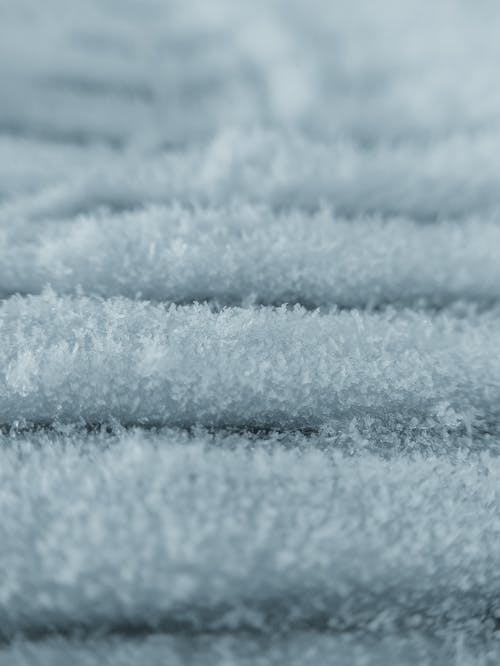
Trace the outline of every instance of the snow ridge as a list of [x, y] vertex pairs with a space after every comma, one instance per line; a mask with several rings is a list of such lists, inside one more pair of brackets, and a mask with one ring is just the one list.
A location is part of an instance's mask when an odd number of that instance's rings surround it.
[[6, 296], [16, 293], [39, 293], [47, 283], [58, 293], [80, 293], [144, 298], [149, 300], [187, 303], [195, 301], [215, 300], [222, 304], [259, 303], [263, 304], [298, 303], [306, 306], [373, 307], [386, 304], [443, 307], [460, 300], [487, 306], [500, 301], [500, 264], [498, 257], [500, 226], [497, 221], [470, 219], [459, 224], [450, 221], [427, 225], [401, 218], [362, 217], [350, 220], [340, 218], [327, 209], [311, 214], [298, 211], [276, 213], [266, 207], [246, 204], [220, 208], [190, 208], [173, 204], [114, 215], [104, 211], [62, 220], [45, 219], [0, 225], [5, 258], [0, 267], [0, 292]]
[[495, 85], [500, 55], [500, 10], [494, 0], [437, 0], [430, 9], [417, 0], [338, 1], [260, 0], [242, 4], [223, 0], [49, 0], [0, 0], [0, 662], [1, 666], [114, 664], [330, 664], [499, 664], [499, 623], [500, 265], [500, 96]]
[[124, 299], [98, 300], [81, 297], [58, 297], [51, 291], [41, 296], [9, 299], [0, 307], [0, 328], [3, 344], [0, 354], [0, 422], [49, 423], [53, 421], [98, 423], [115, 420], [125, 424], [275, 427], [319, 427], [337, 419], [350, 421], [353, 417], [370, 415], [395, 421], [452, 426], [497, 423], [500, 394], [500, 366], [494, 355], [500, 341], [500, 318], [496, 311], [462, 318], [448, 314], [430, 315], [408, 311], [367, 314], [354, 311], [323, 314], [302, 309], [227, 308], [218, 312], [205, 305], [167, 307]]

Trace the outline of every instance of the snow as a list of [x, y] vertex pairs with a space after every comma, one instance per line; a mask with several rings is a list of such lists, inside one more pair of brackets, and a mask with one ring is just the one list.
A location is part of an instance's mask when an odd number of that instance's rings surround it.
[[500, 94], [495, 84], [500, 56], [500, 10], [494, 0], [437, 0], [430, 8], [417, 0], [200, 2], [196, 0], [17, 0], [0, 0], [0, 665], [253, 664], [495, 664], [499, 663], [500, 444]]
[[334, 630], [365, 626], [371, 631], [400, 626], [415, 628], [464, 624], [477, 633], [496, 618], [500, 582], [498, 561], [500, 462], [489, 454], [459, 455], [459, 464], [445, 456], [416, 454], [412, 462], [398, 456], [384, 460], [372, 453], [346, 457], [318, 440], [308, 441], [298, 435], [287, 444], [274, 435], [264, 440], [236, 434], [184, 433], [169, 429], [147, 435], [138, 430], [114, 435], [93, 433], [83, 448], [78, 431], [64, 435], [4, 436], [1, 457], [2, 577], [1, 624], [4, 636], [26, 627], [29, 632], [64, 631], [67, 626], [110, 630], [125, 626], [219, 630], [291, 628], [305, 623]]
[[[321, 139], [268, 127], [247, 129], [235, 128], [219, 130], [211, 139], [168, 149], [153, 150], [140, 146], [112, 152], [108, 159], [102, 159], [102, 148], [83, 147], [82, 155], [60, 180], [48, 172], [46, 186], [19, 196], [7, 196], [0, 210], [0, 220], [49, 217], [58, 217], [89, 212], [98, 207], [106, 207], [116, 210], [139, 208], [147, 203], [165, 203], [174, 200], [184, 204], [215, 205], [241, 201], [269, 205], [276, 209], [316, 210], [321, 203], [332, 206], [341, 214], [350, 217], [372, 213], [409, 216], [425, 222], [446, 217], [460, 218], [473, 215], [492, 216], [498, 221], [499, 206], [498, 181], [500, 132], [443, 136], [431, 142], [415, 140], [368, 145], [343, 137]], [[93, 163], [85, 169], [80, 163], [89, 159], [88, 151], [93, 151]], [[10, 145], [3, 148], [9, 156]]]
[[65, 666], [69, 661], [76, 666], [99, 666], [103, 664], [118, 664], [122, 666], [135, 666], [140, 663], [182, 666], [187, 663], [197, 666], [232, 666], [237, 663], [246, 666], [280, 666], [285, 662], [293, 666], [313, 666], [331, 662], [333, 657], [337, 666], [354, 666], [396, 664], [406, 664], [413, 666], [431, 666], [436, 663], [471, 665], [496, 663], [498, 646], [491, 640], [483, 650], [477, 642], [470, 644], [465, 634], [459, 633], [441, 644], [427, 636], [422, 639], [411, 632], [407, 635], [396, 633], [375, 637], [360, 632], [329, 634], [312, 630], [297, 631], [279, 636], [273, 640], [250, 633], [226, 634], [156, 634], [144, 637], [130, 637], [126, 640], [114, 638], [103, 639], [53, 638], [35, 643], [14, 642], [3, 654], [5, 666], [28, 666], [34, 663], [44, 666]]
[[500, 264], [498, 257], [500, 226], [496, 220], [468, 219], [459, 224], [452, 220], [425, 226], [409, 219], [366, 216], [353, 219], [340, 218], [327, 208], [309, 215], [298, 211], [275, 213], [267, 207], [242, 204], [229, 207], [189, 207], [173, 204], [168, 206], [150, 206], [142, 210], [117, 214], [103, 211], [61, 220], [48, 219], [0, 224], [0, 232], [6, 257], [0, 266], [0, 291], [6, 296], [15, 293], [38, 293], [48, 284], [58, 293], [88, 293], [107, 297], [120, 295], [181, 303], [211, 299], [226, 304], [258, 303], [263, 304], [298, 303], [308, 306], [372, 307], [385, 304], [443, 306], [459, 300], [488, 305], [500, 301]]
[[323, 314], [299, 308], [226, 308], [215, 312], [209, 305], [167, 306], [120, 298], [104, 300], [81, 297], [59, 297], [49, 290], [43, 295], [5, 300], [0, 307], [0, 329], [3, 344], [0, 353], [0, 423], [101, 422], [115, 420], [125, 424], [202, 425], [244, 427], [317, 427], [333, 421], [372, 415], [390, 424], [462, 426], [496, 427], [500, 390], [500, 362], [496, 353], [500, 340], [500, 318], [496, 310], [472, 316], [455, 316], [447, 312], [435, 315], [410, 311], [375, 313], [346, 311]]

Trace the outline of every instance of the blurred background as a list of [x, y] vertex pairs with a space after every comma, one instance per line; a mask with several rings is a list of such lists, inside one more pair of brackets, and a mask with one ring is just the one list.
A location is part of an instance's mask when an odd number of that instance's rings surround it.
[[0, 0], [0, 198], [12, 197], [16, 191], [39, 187], [88, 168], [96, 159], [111, 158], [118, 151], [167, 151], [209, 141], [228, 128], [248, 132], [257, 128], [272, 132], [294, 132], [313, 142], [349, 141], [358, 151], [368, 151], [381, 144], [438, 142], [454, 138], [462, 142], [459, 154], [465, 160], [468, 136], [486, 135], [497, 147], [500, 116], [500, 91], [498, 81], [500, 8], [494, 1], [439, 0], [430, 4], [412, 0], [309, 1], [277, 0], [251, 2], [160, 0], [51, 0], [41, 3], [30, 0]]

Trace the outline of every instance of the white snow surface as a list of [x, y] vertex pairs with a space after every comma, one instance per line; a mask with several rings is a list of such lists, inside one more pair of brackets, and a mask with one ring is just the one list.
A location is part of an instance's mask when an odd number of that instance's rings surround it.
[[189, 0], [0, 0], [0, 666], [169, 664], [232, 665], [406, 664], [495, 665], [500, 661], [500, 175], [499, 4], [493, 0], [358, 0], [256, 0], [250, 3]]
[[1, 621], [4, 633], [25, 627], [32, 631], [48, 626], [62, 630], [69, 626], [183, 626], [206, 629], [264, 628], [271, 623], [282, 629], [310, 623], [334, 629], [368, 624], [384, 626], [466, 622], [479, 629], [496, 617], [500, 587], [498, 540], [500, 532], [500, 460], [486, 453], [470, 461], [464, 453], [454, 461], [442, 456], [414, 456], [410, 474], [406, 458], [383, 459], [370, 453], [348, 458], [328, 447], [328, 439], [272, 435], [264, 440], [236, 434], [185, 433], [167, 430], [147, 435], [134, 431], [113, 437], [100, 433], [90, 434], [84, 447], [76, 434], [21, 436], [5, 442], [1, 454], [2, 551], [0, 559], [3, 580]]
[[307, 216], [299, 211], [276, 213], [266, 207], [243, 204], [228, 207], [188, 208], [174, 203], [168, 206], [151, 206], [143, 210], [118, 214], [102, 212], [83, 214], [67, 219], [26, 221], [16, 224], [0, 223], [0, 233], [6, 257], [0, 266], [0, 293], [6, 296], [16, 293], [39, 293], [47, 283], [58, 293], [88, 293], [107, 297], [119, 295], [180, 303], [214, 300], [222, 304], [263, 304], [298, 303], [310, 308], [330, 306], [368, 308], [384, 305], [415, 305], [441, 308], [454, 302], [465, 301], [483, 306], [500, 302], [500, 224], [493, 220], [468, 219], [459, 224], [449, 220], [425, 226], [409, 219], [364, 216], [351, 220], [340, 218], [327, 208]]
[[500, 402], [500, 315], [496, 310], [474, 315], [436, 314], [408, 310], [368, 313], [355, 310], [322, 314], [300, 308], [226, 308], [214, 312], [209, 305], [167, 306], [121, 298], [100, 300], [83, 297], [59, 297], [50, 291], [40, 296], [14, 297], [0, 304], [0, 424], [38, 424], [56, 421], [95, 424], [116, 420], [123, 424], [244, 427], [315, 428], [336, 421], [368, 416], [423, 428], [433, 425], [497, 428]]

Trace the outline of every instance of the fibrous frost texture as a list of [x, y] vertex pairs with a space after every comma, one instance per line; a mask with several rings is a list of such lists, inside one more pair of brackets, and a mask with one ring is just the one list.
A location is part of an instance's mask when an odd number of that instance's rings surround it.
[[492, 0], [439, 0], [431, 5], [414, 0], [202, 2], [195, 0], [0, 0], [0, 666], [266, 665], [497, 665], [500, 661], [500, 95], [496, 84], [500, 59], [500, 7]]

